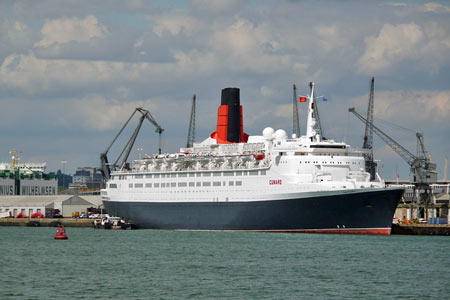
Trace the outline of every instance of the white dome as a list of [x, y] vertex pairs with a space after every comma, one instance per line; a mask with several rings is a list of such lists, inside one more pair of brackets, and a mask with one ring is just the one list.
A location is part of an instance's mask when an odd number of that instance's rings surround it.
[[263, 131], [262, 133], [263, 137], [267, 140], [270, 140], [274, 138], [273, 133], [274, 135], [274, 129], [270, 127], [266, 127]]
[[277, 130], [276, 130], [274, 134], [275, 138], [276, 139], [278, 140], [287, 139], [287, 135], [285, 131], [286, 130], [279, 129]]

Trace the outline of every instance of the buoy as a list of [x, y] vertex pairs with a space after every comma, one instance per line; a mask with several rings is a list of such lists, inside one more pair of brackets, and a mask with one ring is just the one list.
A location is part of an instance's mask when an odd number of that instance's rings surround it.
[[57, 230], [56, 235], [55, 234], [54, 239], [64, 239], [62, 240], [68, 239], [68, 236], [66, 234], [65, 229], [63, 225], [60, 225]]

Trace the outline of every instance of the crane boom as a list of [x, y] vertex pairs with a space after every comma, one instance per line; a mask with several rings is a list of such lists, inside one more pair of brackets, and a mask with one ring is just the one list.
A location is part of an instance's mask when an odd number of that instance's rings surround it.
[[374, 77], [372, 77], [371, 83], [371, 87], [369, 97], [368, 107], [367, 114], [365, 132], [363, 147], [364, 149], [368, 149], [370, 150], [370, 154], [369, 160], [371, 157], [373, 161], [373, 127], [371, 126], [373, 123], [374, 100]]
[[296, 85], [294, 83], [293, 88], [293, 134], [296, 134], [298, 138], [301, 134], [300, 131], [300, 126], [298, 110], [298, 106], [297, 102], [298, 102]]
[[196, 104], [196, 96], [194, 93], [193, 97], [191, 111], [189, 127], [188, 132], [188, 136], [186, 146], [188, 148], [192, 147], [194, 142], [195, 142], [195, 124]]
[[374, 76], [371, 80], [371, 85], [368, 104], [367, 115], [365, 126], [365, 132], [363, 145], [362, 149], [367, 149], [368, 151], [364, 153], [366, 171], [370, 174], [370, 180], [374, 180], [377, 168], [377, 164], [374, 160], [373, 149], [373, 128], [372, 126], [373, 122], [374, 100]]
[[[139, 107], [134, 110], [134, 111], [108, 146], [104, 152], [100, 154], [101, 167], [100, 168], [102, 175], [103, 179], [106, 180], [110, 178], [111, 169], [122, 168], [126, 167], [126, 162], [129, 156], [143, 122], [146, 119], [156, 127], [156, 131], [159, 135], [159, 154], [161, 154], [161, 136], [164, 129], [158, 124], [149, 111]], [[130, 121], [137, 112], [141, 113], [141, 116], [139, 120], [138, 124], [131, 137], [125, 146], [117, 159], [113, 164], [109, 164], [107, 155], [112, 146], [116, 141]], [[120, 166], [118, 164], [118, 162], [122, 156], [123, 154], [124, 156]]]
[[[409, 166], [413, 165], [416, 159], [416, 156], [414, 155], [382, 131], [372, 123], [371, 124], [374, 132], [387, 144], [398, 154], [407, 162]], [[367, 123], [367, 120], [357, 112], [356, 111], [354, 107], [353, 108], [349, 108], [349, 112], [351, 112], [359, 119], [364, 123]]]
[[[426, 156], [422, 157], [414, 155], [398, 143], [381, 130], [372, 123], [371, 122], [371, 126], [376, 134], [398, 154], [407, 162], [410, 167], [410, 180], [414, 183], [421, 186], [426, 187], [428, 183], [436, 182], [437, 178], [436, 165], [430, 161]], [[356, 112], [355, 108], [349, 108], [349, 112], [351, 112], [359, 119], [363, 122], [367, 122], [367, 120], [358, 113]], [[419, 134], [415, 135], [419, 138], [419, 142], [422, 146], [424, 151], [423, 139], [423, 135]]]

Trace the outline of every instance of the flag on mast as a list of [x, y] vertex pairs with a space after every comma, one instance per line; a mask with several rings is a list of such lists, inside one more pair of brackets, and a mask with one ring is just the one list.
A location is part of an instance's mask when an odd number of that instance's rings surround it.
[[305, 97], [300, 97], [299, 100], [299, 102], [307, 102], [307, 98]]

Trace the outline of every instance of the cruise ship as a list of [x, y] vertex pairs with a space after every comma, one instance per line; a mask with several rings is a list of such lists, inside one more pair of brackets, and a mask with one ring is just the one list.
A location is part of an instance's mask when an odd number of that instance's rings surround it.
[[307, 97], [308, 105], [306, 135], [289, 137], [283, 129], [264, 128], [261, 135], [248, 136], [243, 129], [243, 111], [240, 101], [240, 90], [236, 88], [222, 89], [221, 102], [218, 112], [216, 131], [203, 141], [190, 148], [181, 148], [178, 153], [149, 156], [135, 161], [128, 168], [114, 171], [101, 193], [105, 207], [109, 214], [125, 218], [140, 228], [182, 230], [213, 230], [277, 232], [371, 234], [390, 235], [393, 214], [405, 189], [397, 187], [387, 187], [377, 173], [375, 181], [370, 181], [370, 174], [365, 171], [364, 150], [351, 147], [347, 144], [322, 137], [314, 92], [314, 83], [310, 83], [310, 93]]

